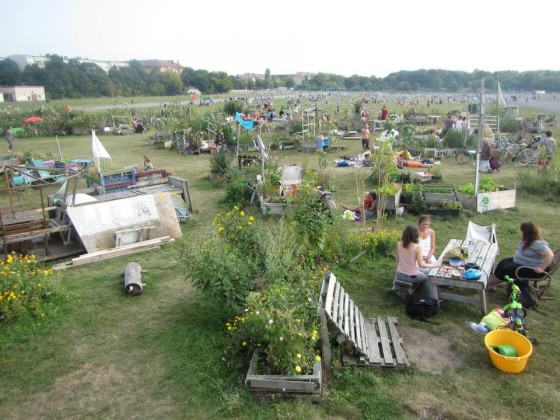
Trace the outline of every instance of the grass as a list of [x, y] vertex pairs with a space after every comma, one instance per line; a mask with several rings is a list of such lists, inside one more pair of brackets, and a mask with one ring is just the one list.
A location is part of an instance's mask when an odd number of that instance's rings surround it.
[[[543, 302], [537, 311], [529, 312], [530, 333], [540, 340], [526, 372], [514, 376], [502, 374], [490, 366], [480, 336], [463, 327], [464, 320], [479, 321], [478, 308], [451, 302], [445, 303], [435, 325], [406, 319], [403, 306], [389, 290], [394, 266], [394, 260], [362, 257], [352, 264], [340, 264], [332, 269], [366, 316], [395, 314], [403, 326], [425, 329], [452, 342], [464, 359], [464, 365], [457, 369], [446, 369], [440, 374], [371, 369], [336, 369], [334, 381], [328, 385], [323, 404], [315, 405], [306, 402], [274, 399], [255, 399], [243, 389], [244, 368], [229, 348], [223, 324], [229, 316], [220, 305], [192, 289], [185, 279], [177, 254], [177, 245], [171, 244], [160, 250], [68, 270], [62, 274], [60, 299], [48, 318], [40, 320], [24, 319], [15, 324], [0, 324], [0, 418], [124, 417], [203, 418], [500, 418], [514, 417], [553, 418], [559, 416], [560, 406], [556, 372], [560, 366], [556, 352], [556, 344], [560, 329], [560, 309], [555, 302]], [[211, 221], [220, 208], [223, 189], [208, 180], [209, 156], [182, 156], [146, 143], [148, 135], [105, 136], [100, 139], [113, 157], [113, 167], [141, 164], [143, 154], [148, 155], [156, 165], [188, 179], [195, 212], [193, 220], [183, 227], [184, 240], [197, 243], [212, 233]], [[518, 238], [518, 226], [521, 221], [532, 220], [541, 226], [545, 237], [554, 248], [559, 246], [560, 227], [556, 224], [558, 206], [536, 197], [519, 193], [517, 209], [486, 214], [466, 214], [457, 219], [435, 219], [438, 251], [452, 238], [464, 238], [468, 219], [480, 224], [497, 223], [501, 257], [512, 255]], [[357, 204], [356, 179], [367, 175], [367, 169], [335, 168], [331, 163], [328, 169], [336, 184], [335, 201], [339, 204]], [[139, 261], [144, 269], [145, 293], [133, 299], [122, 293], [122, 270], [128, 261]], [[90, 137], [60, 137], [63, 154], [67, 158], [90, 157]], [[456, 166], [452, 160], [442, 164], [444, 183], [463, 183], [474, 178], [474, 166]], [[53, 138], [20, 139], [15, 147], [41, 155], [57, 151]], [[281, 163], [300, 163], [317, 166], [316, 155], [277, 151], [273, 156]], [[517, 168], [506, 165], [501, 172], [492, 176], [508, 185], [515, 183]], [[417, 221], [412, 215], [386, 222], [399, 229]], [[503, 291], [489, 295], [489, 307], [506, 303]], [[360, 141], [345, 141], [346, 154], [356, 154], [361, 148]], [[560, 299], [558, 287], [554, 284], [552, 294]], [[329, 153], [330, 162], [338, 156]]]

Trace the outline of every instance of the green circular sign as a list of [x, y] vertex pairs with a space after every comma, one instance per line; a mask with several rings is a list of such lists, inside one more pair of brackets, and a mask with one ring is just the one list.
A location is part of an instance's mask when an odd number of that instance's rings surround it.
[[482, 202], [484, 205], [488, 205], [490, 201], [489, 197], [485, 196], [487, 197], [483, 197]]

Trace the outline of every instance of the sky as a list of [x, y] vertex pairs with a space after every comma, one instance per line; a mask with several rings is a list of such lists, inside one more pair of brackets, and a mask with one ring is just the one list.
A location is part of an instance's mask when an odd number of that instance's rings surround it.
[[443, 0], [341, 0], [337, 1], [285, 0], [279, 1], [153, 0], [0, 0], [0, 58], [15, 54], [53, 54], [102, 60], [171, 59], [191, 68], [240, 74], [245, 72], [262, 73], [269, 67], [272, 74], [289, 74], [301, 71], [384, 77], [394, 71], [423, 69], [474, 70], [560, 70], [560, 56], [556, 51], [560, 31], [556, 21], [560, 7], [560, 2], [536, 0], [526, 1], [475, 0], [451, 2]]

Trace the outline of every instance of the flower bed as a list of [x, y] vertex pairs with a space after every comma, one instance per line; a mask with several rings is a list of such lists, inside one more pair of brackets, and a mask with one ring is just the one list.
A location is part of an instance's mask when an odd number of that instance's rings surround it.
[[52, 279], [53, 271], [44, 267], [39, 263], [34, 255], [28, 256], [23, 256], [13, 253], [7, 255], [5, 262], [0, 261], [0, 320], [5, 320], [14, 319], [21, 315], [28, 314], [38, 317], [45, 317], [45, 312], [44, 305], [51, 294], [54, 288]]

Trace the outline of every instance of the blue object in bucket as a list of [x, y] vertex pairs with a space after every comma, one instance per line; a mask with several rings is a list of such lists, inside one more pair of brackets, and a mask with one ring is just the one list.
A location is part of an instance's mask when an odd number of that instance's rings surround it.
[[480, 270], [474, 269], [469, 269], [465, 271], [463, 275], [463, 278], [467, 280], [476, 280], [480, 279], [481, 275], [482, 274]]

